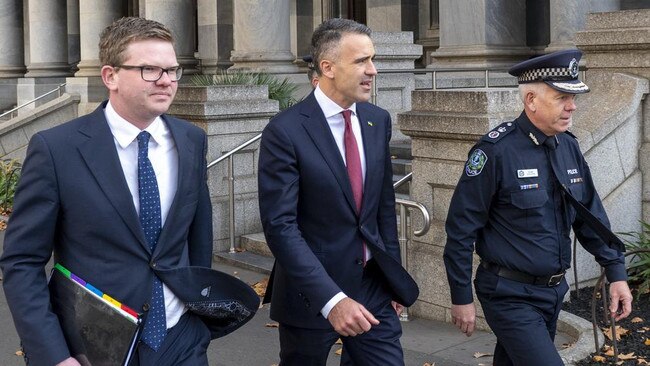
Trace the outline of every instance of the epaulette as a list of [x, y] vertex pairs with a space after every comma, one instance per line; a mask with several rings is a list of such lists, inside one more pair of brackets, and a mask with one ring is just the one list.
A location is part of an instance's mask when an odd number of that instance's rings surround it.
[[568, 131], [565, 131], [566, 134], [572, 137], [577, 140], [578, 140], [577, 136], [574, 135], [574, 134], [567, 130]]
[[490, 131], [490, 132], [483, 136], [481, 140], [486, 142], [495, 143], [499, 141], [506, 135], [515, 130], [515, 126], [513, 122], [506, 122], [501, 124]]

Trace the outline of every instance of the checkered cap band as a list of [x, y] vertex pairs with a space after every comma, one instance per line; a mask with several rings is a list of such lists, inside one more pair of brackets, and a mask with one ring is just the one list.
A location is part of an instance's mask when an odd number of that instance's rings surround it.
[[571, 74], [571, 69], [564, 67], [557, 67], [555, 68], [546, 68], [534, 69], [523, 72], [518, 78], [518, 83], [524, 83], [536, 81], [541, 80], [576, 80]]

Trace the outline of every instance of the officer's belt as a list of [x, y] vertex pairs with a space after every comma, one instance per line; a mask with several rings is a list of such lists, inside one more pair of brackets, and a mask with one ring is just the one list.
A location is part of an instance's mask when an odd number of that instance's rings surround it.
[[486, 270], [500, 277], [519, 282], [532, 285], [552, 287], [556, 286], [560, 284], [565, 275], [564, 271], [560, 273], [548, 276], [535, 276], [522, 272], [509, 269], [496, 264], [484, 261], [481, 261], [480, 266]]

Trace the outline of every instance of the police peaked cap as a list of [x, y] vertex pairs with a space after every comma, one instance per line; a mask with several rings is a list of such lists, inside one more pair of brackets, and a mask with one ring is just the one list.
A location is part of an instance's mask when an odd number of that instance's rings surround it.
[[508, 73], [518, 78], [518, 83], [522, 84], [542, 81], [551, 87], [559, 91], [572, 94], [580, 94], [589, 92], [589, 87], [582, 82], [578, 78], [579, 71], [578, 64], [582, 55], [581, 51], [577, 49], [569, 49], [555, 52], [530, 59], [517, 64], [510, 68]]

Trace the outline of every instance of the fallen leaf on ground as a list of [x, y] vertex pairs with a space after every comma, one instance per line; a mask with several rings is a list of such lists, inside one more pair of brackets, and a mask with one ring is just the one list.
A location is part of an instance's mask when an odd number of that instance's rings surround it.
[[628, 360], [635, 359], [638, 357], [634, 356], [634, 352], [630, 352], [632, 353], [624, 354], [619, 354], [618, 357], [619, 360]]
[[278, 328], [279, 326], [279, 324], [277, 323], [267, 323], [266, 322], [265, 327], [274, 328]]
[[16, 356], [24, 356], [24, 352], [21, 350], [17, 350], [15, 353]]
[[621, 365], [626, 361], [619, 361], [615, 363], [617, 364], [615, 365]]
[[[615, 328], [615, 332], [616, 340], [620, 340], [622, 336], [627, 335], [630, 331], [618, 325]], [[612, 340], [612, 331], [611, 327], [607, 327], [602, 329], [606, 337], [610, 340]]]
[[650, 346], [650, 339], [646, 339], [644, 343], [646, 346]]
[[561, 346], [562, 349], [566, 349], [574, 346], [576, 344], [573, 342], [569, 343], [563, 343]]
[[596, 355], [593, 357], [593, 361], [598, 362], [604, 363], [606, 360], [606, 358], [602, 356], [598, 355]]
[[334, 343], [337, 344], [342, 344], [342, 340], [340, 338]]
[[490, 356], [494, 356], [492, 355], [494, 354], [488, 353], [475, 352], [473, 356], [474, 358], [478, 358]]
[[435, 363], [430, 363], [426, 362], [421, 366], [435, 366]]
[[258, 296], [262, 297], [265, 295], [268, 284], [269, 279], [267, 278], [266, 278], [256, 283], [251, 286]]
[[637, 360], [637, 365], [646, 365], [650, 364], [645, 360], [646, 359], [640, 358], [638, 359]]
[[638, 317], [633, 317], [635, 318], [631, 319], [631, 322], [634, 323], [640, 323], [644, 321], [642, 318]]
[[615, 355], [614, 350], [610, 348], [611, 349], [609, 349], [603, 353], [606, 357], [607, 356], [613, 357]]
[[340, 356], [342, 353], [342, 348], [339, 349], [335, 351], [335, 354]]

